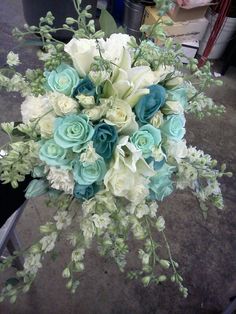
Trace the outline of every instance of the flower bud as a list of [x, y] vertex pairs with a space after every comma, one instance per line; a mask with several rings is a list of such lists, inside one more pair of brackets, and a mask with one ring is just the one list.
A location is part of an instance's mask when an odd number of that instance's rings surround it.
[[168, 269], [170, 266], [170, 262], [168, 260], [164, 260], [162, 258], [159, 262], [162, 267], [166, 269]]
[[35, 254], [42, 252], [41, 251], [42, 246], [41, 245], [40, 243], [38, 243], [34, 244], [34, 245], [30, 247], [30, 253]]
[[76, 22], [74, 18], [68, 17], [66, 19], [66, 23], [69, 25], [71, 25], [75, 23]]
[[165, 228], [165, 221], [163, 217], [161, 216], [159, 216], [156, 222], [156, 227], [159, 232], [163, 231]]
[[48, 190], [48, 186], [49, 188], [48, 182], [42, 179], [39, 180], [35, 179], [29, 183], [29, 184], [26, 190], [25, 197], [27, 199], [34, 197], [36, 197], [45, 194]]
[[70, 272], [69, 268], [65, 268], [62, 273], [62, 277], [65, 278], [70, 278]]
[[148, 286], [151, 280], [151, 276], [146, 276], [142, 278], [142, 282], [144, 286]]
[[158, 281], [161, 282], [162, 282], [166, 281], [167, 277], [164, 275], [162, 275], [158, 277]]

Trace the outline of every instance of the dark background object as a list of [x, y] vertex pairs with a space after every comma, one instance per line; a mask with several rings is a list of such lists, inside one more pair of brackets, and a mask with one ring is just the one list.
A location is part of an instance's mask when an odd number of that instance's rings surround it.
[[227, 47], [224, 53], [222, 58], [223, 64], [221, 72], [221, 73], [223, 76], [231, 65], [236, 66], [236, 32], [235, 32], [233, 37], [227, 46]]
[[[38, 25], [40, 17], [44, 17], [49, 10], [55, 16], [54, 27], [58, 27], [62, 26], [65, 22], [66, 17], [72, 17], [76, 18], [77, 16], [73, 3], [73, 0], [67, 0], [62, 2], [61, 0], [22, 0], [23, 6], [24, 15], [26, 22], [30, 25]], [[81, 7], [84, 8], [88, 5], [91, 5], [92, 7], [90, 11], [94, 18], [96, 17], [97, 0], [83, 0]], [[54, 36], [55, 38], [66, 42], [71, 39], [71, 32], [65, 31], [58, 31]]]
[[32, 178], [31, 176], [27, 176], [25, 180], [19, 184], [19, 187], [15, 189], [12, 188], [10, 184], [4, 184], [0, 183], [0, 194], [1, 200], [0, 219], [0, 227], [4, 224], [7, 219], [22, 205], [25, 200], [25, 190]]
[[136, 39], [140, 38], [141, 34], [139, 30], [142, 24], [143, 20], [144, 11], [145, 7], [141, 2], [137, 2], [133, 0], [124, 0], [124, 16], [123, 25], [129, 35], [133, 35]]

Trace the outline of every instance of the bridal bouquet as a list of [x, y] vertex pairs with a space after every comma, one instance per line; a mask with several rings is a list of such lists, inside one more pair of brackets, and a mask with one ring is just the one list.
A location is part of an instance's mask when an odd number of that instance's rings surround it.
[[[128, 238], [142, 240], [137, 255], [140, 260], [140, 269], [129, 271], [130, 279], [140, 279], [145, 286], [161, 283], [168, 279], [175, 283], [183, 295], [187, 297], [187, 289], [178, 270], [178, 264], [172, 256], [165, 232], [165, 221], [158, 209], [162, 201], [177, 189], [189, 188], [198, 199], [205, 216], [210, 202], [219, 208], [224, 208], [218, 178], [226, 174], [224, 164], [220, 169], [216, 169], [217, 162], [204, 152], [186, 144], [185, 135], [185, 113], [192, 112], [201, 117], [205, 114], [221, 114], [225, 107], [216, 105], [203, 93], [204, 89], [214, 83], [221, 84], [212, 78], [209, 63], [199, 70], [194, 59], [188, 63], [189, 74], [183, 74], [181, 59], [182, 53], [179, 45], [166, 38], [163, 29], [162, 19], [156, 24], [142, 26], [143, 39], [139, 42], [127, 34], [120, 33], [121, 29], [112, 29], [113, 34], [109, 33], [109, 27], [104, 26], [104, 19], [114, 26], [110, 16], [103, 12], [103, 30], [96, 31], [93, 20], [89, 20], [89, 6], [81, 11], [79, 1], [74, 1], [79, 20], [68, 18], [62, 28], [72, 32], [73, 38], [65, 45], [52, 36], [58, 29], [53, 28], [53, 17], [50, 12], [40, 20], [39, 27], [26, 25], [24, 31], [17, 29], [13, 32], [19, 39], [34, 33], [41, 35], [44, 48], [38, 55], [44, 67], [36, 69], [28, 69], [23, 76], [14, 69], [20, 62], [18, 55], [10, 52], [7, 57], [7, 63], [13, 74], [5, 73], [3, 68], [0, 73], [0, 86], [10, 91], [19, 91], [25, 98], [21, 105], [22, 123], [6, 122], [0, 126], [11, 138], [4, 148], [5, 153], [0, 160], [0, 177], [3, 183], [11, 183], [14, 188], [30, 174], [33, 178], [26, 191], [26, 198], [48, 195], [48, 205], [57, 209], [51, 220], [40, 227], [42, 238], [24, 251], [15, 253], [0, 264], [0, 270], [6, 270], [19, 254], [23, 254], [25, 261], [23, 270], [17, 272], [18, 283], [6, 283], [0, 295], [1, 302], [7, 297], [13, 303], [21, 292], [27, 292], [41, 267], [45, 255], [53, 250], [63, 231], [72, 248], [71, 258], [61, 275], [67, 279], [66, 287], [74, 293], [79, 284], [76, 274], [84, 270], [84, 257], [92, 242], [96, 240], [99, 253], [113, 258], [122, 272], [125, 268], [128, 251]], [[162, 242], [166, 247], [166, 255], [160, 257], [158, 248]], [[166, 41], [159, 47], [151, 41], [154, 36]], [[194, 87], [196, 82], [200, 86], [198, 90]]]

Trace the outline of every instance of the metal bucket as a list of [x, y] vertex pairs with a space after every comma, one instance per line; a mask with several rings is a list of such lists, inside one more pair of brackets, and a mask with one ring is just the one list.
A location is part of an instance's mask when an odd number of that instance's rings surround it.
[[139, 38], [141, 34], [139, 30], [142, 24], [145, 6], [143, 4], [135, 2], [131, 0], [125, 0], [124, 3], [124, 17], [123, 24], [126, 29], [128, 34], [132, 35], [137, 38]]

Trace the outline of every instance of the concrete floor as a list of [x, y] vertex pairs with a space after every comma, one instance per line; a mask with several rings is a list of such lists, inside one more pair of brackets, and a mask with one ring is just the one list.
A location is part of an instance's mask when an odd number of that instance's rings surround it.
[[[208, 219], [204, 222], [196, 200], [187, 192], [176, 192], [164, 202], [160, 208], [160, 212], [166, 218], [167, 232], [175, 258], [180, 264], [185, 283], [189, 290], [189, 295], [188, 299], [183, 299], [173, 284], [167, 282], [161, 286], [152, 286], [145, 289], [139, 282], [130, 282], [117, 268], [111, 260], [99, 257], [95, 248], [89, 251], [86, 258], [86, 269], [81, 276], [81, 284], [77, 294], [71, 295], [65, 288], [65, 280], [61, 278], [61, 271], [66, 262], [68, 255], [67, 246], [59, 245], [58, 250], [60, 257], [54, 262], [49, 258], [45, 260], [45, 266], [30, 292], [18, 299], [17, 303], [13, 305], [6, 303], [0, 304], [0, 314], [152, 314], [156, 313], [161, 314], [171, 313], [206, 314], [221, 313], [228, 303], [229, 298], [236, 295], [236, 217], [235, 212], [236, 194], [236, 176], [222, 180], [222, 185], [225, 201], [225, 211], [219, 211], [213, 208], [209, 213]], [[210, 154], [220, 162], [226, 162], [230, 171], [236, 173], [236, 90], [235, 86], [236, 78], [236, 68], [230, 68], [223, 79], [225, 87], [212, 89], [209, 93], [215, 100], [224, 104], [227, 110], [226, 114], [220, 118], [208, 118], [201, 121], [189, 116], [187, 126], [187, 137], [188, 143], [194, 145]], [[6, 52], [17, 46], [11, 36], [11, 29], [15, 26], [21, 26], [24, 22], [20, 0], [1, 0], [0, 7], [0, 68], [4, 63]], [[37, 199], [29, 203], [17, 227], [23, 246], [30, 244], [38, 235], [38, 225], [45, 222], [50, 216], [50, 211], [44, 206], [43, 199]], [[19, 119], [21, 98], [16, 94], [7, 94], [2, 92], [0, 100], [0, 122]], [[22, 71], [26, 67], [35, 67], [37, 63], [35, 56], [36, 48], [26, 47], [17, 47], [16, 51], [22, 54]], [[132, 250], [129, 261], [128, 270], [135, 263], [132, 257], [135, 250], [135, 243], [131, 243]], [[13, 273], [12, 269], [6, 274], [0, 274], [0, 282]], [[1, 133], [0, 144], [4, 142], [5, 138]]]

